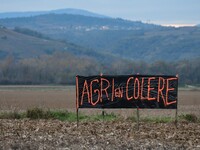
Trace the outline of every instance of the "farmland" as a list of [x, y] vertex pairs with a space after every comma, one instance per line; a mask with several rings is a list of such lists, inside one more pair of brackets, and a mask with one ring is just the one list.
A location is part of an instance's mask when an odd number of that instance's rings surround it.
[[[122, 119], [110, 121], [84, 121], [80, 122], [79, 127], [76, 126], [76, 122], [72, 122], [55, 120], [47, 120], [39, 119], [41, 120], [21, 119], [17, 120], [3, 119], [0, 120], [0, 149], [78, 149], [152, 149], [200, 149], [200, 127], [199, 122], [194, 123], [182, 121], [178, 122], [178, 128], [177, 130], [173, 122], [164, 123], [146, 122], [141, 120], [139, 132], [137, 129], [137, 124], [131, 120], [127, 119], [127, 118], [136, 114], [136, 109], [118, 109], [116, 110], [104, 110], [108, 113], [113, 112]], [[67, 110], [75, 113], [75, 86], [0, 86], [0, 106], [1, 112], [10, 111], [25, 111], [30, 108], [39, 107], [43, 109], [62, 110]], [[178, 112], [179, 116], [182, 114], [194, 114], [199, 117], [200, 111], [200, 93], [199, 89], [180, 88], [178, 94]], [[140, 118], [162, 116], [169, 116], [173, 118], [175, 115], [175, 110], [148, 110], [142, 109], [140, 112]], [[80, 112], [88, 115], [92, 114], [101, 113], [101, 110], [82, 109]]]
[[[72, 111], [75, 111], [75, 94], [75, 87], [73, 86], [0, 86], [0, 107], [1, 111], [8, 111], [12, 110], [21, 111], [26, 110], [30, 108], [37, 107], [48, 109], [60, 109]], [[178, 110], [180, 114], [183, 113], [192, 113], [198, 115], [200, 114], [200, 89], [196, 88], [197, 89], [187, 88], [180, 88], [178, 94]], [[145, 115], [151, 113], [154, 115], [166, 114], [172, 114], [173, 116], [174, 110], [141, 110], [142, 115]], [[117, 109], [119, 110], [107, 110], [109, 113], [109, 111], [113, 111], [121, 114], [122, 115], [127, 115], [131, 114], [135, 110], [131, 109], [126, 110], [122, 109]], [[99, 112], [98, 110], [91, 110], [90, 108], [90, 111]], [[85, 113], [87, 113], [87, 110], [81, 110]]]

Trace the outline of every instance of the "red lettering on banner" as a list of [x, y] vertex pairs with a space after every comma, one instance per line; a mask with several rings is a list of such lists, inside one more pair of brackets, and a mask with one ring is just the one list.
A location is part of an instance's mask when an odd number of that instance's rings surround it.
[[[163, 92], [165, 85], [165, 79], [161, 77], [159, 77], [158, 85], [158, 89], [157, 102], [160, 102], [160, 94], [161, 96], [163, 101], [165, 106], [166, 106], [165, 98], [164, 97]], [[161, 85], [161, 81], [162, 83], [162, 88]]]
[[135, 78], [131, 77], [129, 78], [128, 79], [126, 85], [126, 96], [127, 100], [129, 100], [133, 99], [133, 96], [129, 97], [128, 92], [129, 94], [129, 90], [128, 86], [131, 79], [133, 80]]
[[[85, 77], [79, 79], [79, 76], [76, 77], [76, 108], [94, 107], [100, 103], [102, 106], [106, 104], [106, 107], [110, 107], [116, 108], [114, 107], [120, 108], [119, 104], [115, 104], [122, 100], [122, 107], [137, 107], [134, 105], [138, 105], [138, 107], [144, 107], [149, 104], [151, 105], [147, 107], [158, 108], [164, 108], [172, 104], [177, 103], [177, 89], [178, 79], [174, 76], [157, 76], [159, 75], [152, 76], [146, 75], [148, 76], [137, 76], [131, 75], [133, 76], [122, 76], [122, 78], [117, 77], [113, 76], [96, 76], [92, 76], [91, 78]], [[145, 104], [144, 106], [139, 103], [130, 102], [134, 100], [140, 101]], [[171, 108], [175, 108], [178, 106], [173, 104]], [[133, 104], [133, 106], [128, 106], [129, 104]], [[155, 102], [155, 106], [154, 104], [153, 100]], [[146, 102], [151, 101], [153, 102]]]
[[95, 94], [96, 92], [98, 97], [96, 101], [97, 102], [93, 102], [93, 82], [95, 82], [99, 83], [99, 80], [97, 79], [93, 80], [92, 80], [90, 84], [90, 88], [91, 100], [90, 100], [92, 105], [94, 106], [95, 105], [99, 102], [100, 98], [100, 90], [99, 89], [95, 89], [94, 92]]
[[[103, 91], [104, 91], [108, 100], [109, 100], [109, 98], [107, 90], [110, 86], [110, 82], [106, 79], [105, 78], [101, 78], [101, 96], [100, 100], [102, 103], [102, 99]], [[107, 87], [103, 88], [103, 81], [106, 81], [107, 83]]]
[[167, 106], [172, 104], [177, 102], [176, 101], [176, 100], [169, 102], [168, 101], [168, 95], [169, 91], [174, 91], [174, 88], [170, 88], [169, 85], [169, 81], [173, 80], [177, 80], [177, 78], [170, 78], [168, 79], [167, 80], [166, 93], [166, 104]]
[[144, 78], [142, 78], [141, 89], [141, 100], [146, 100], [148, 98], [143, 96], [144, 86]]
[[115, 100], [114, 99], [114, 85], [115, 87], [114, 82], [114, 77], [112, 80], [112, 96], [111, 101]]
[[[140, 83], [138, 78], [135, 78], [134, 85], [134, 99], [138, 99], [140, 95]], [[137, 83], [137, 88], [138, 86], [137, 91], [137, 97], [136, 94], [136, 81]]]
[[[90, 103], [90, 93], [89, 92], [87, 80], [86, 81], [85, 79], [82, 93], [81, 102], [81, 106], [83, 103], [83, 99], [85, 95], [86, 93], [88, 98], [88, 103]], [[86, 91], [85, 92], [85, 90], [86, 90]]]
[[154, 88], [151, 88], [151, 80], [155, 80], [155, 77], [152, 77], [148, 78], [148, 89], [147, 98], [149, 101], [157, 99], [154, 97], [150, 97], [150, 94], [153, 89], [154, 91]]

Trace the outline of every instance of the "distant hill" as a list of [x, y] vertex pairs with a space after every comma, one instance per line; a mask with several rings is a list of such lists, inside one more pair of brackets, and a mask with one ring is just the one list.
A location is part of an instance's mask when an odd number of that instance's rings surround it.
[[40, 57], [42, 55], [51, 55], [56, 52], [65, 52], [75, 55], [73, 56], [84, 57], [89, 57], [97, 60], [98, 61], [102, 61], [108, 57], [112, 59], [113, 58], [114, 60], [114, 57], [99, 53], [87, 48], [82, 47], [71, 43], [67, 42], [58, 41], [46, 38], [47, 37], [43, 38], [43, 35], [34, 31], [30, 30], [23, 30], [27, 32], [22, 33], [21, 34], [22, 30], [23, 29], [15, 31], [4, 28], [0, 28], [0, 59], [2, 59], [10, 55], [17, 59], [34, 58]]
[[65, 8], [67, 9], [62, 9], [47, 11], [36, 11], [20, 12], [10, 12], [0, 13], [0, 18], [12, 18], [25, 17], [29, 17], [41, 15], [46, 14], [69, 14], [80, 15], [94, 17], [105, 18], [109, 18], [106, 16], [95, 13], [84, 10], [79, 9]]
[[200, 84], [200, 27], [183, 27], [179, 28], [169, 27], [164, 27], [157, 25], [143, 23], [140, 21], [131, 21], [118, 18], [109, 18], [89, 16], [78, 14], [63, 14], [61, 10], [61, 14], [41, 14], [29, 17], [11, 18], [0, 19], [0, 84], [75, 84], [75, 75], [95, 75], [100, 73], [117, 75], [120, 74], [162, 74], [169, 75], [180, 74], [180, 85], [188, 84]]
[[[110, 56], [122, 59], [133, 60], [154, 61], [158, 60], [169, 61], [176, 61], [184, 59], [191, 59], [196, 58], [200, 56], [200, 28], [196, 27], [184, 27], [180, 28], [166, 27], [134, 21], [125, 20], [117, 18], [106, 18], [92, 17], [80, 15], [62, 14], [46, 14], [32, 17], [12, 18], [4, 19], [0, 19], [0, 25], [4, 26], [8, 28], [13, 29], [17, 27], [30, 29], [41, 33], [45, 36], [49, 37], [55, 40], [60, 40], [69, 42], [74, 43], [83, 47], [86, 47], [86, 53], [91, 57], [91, 53], [100, 54], [106, 56]], [[104, 57], [104, 60], [110, 61], [109, 57]], [[77, 53], [78, 55], [82, 53]]]
[[8, 18], [0, 19], [0, 25], [7, 26], [5, 27], [11, 28], [18, 27], [34, 29], [43, 33], [52, 34], [50, 33], [56, 32], [77, 31], [91, 31], [102, 30], [100, 31], [107, 30], [130, 30], [149, 29], [158, 27], [161, 28], [161, 26], [159, 26], [151, 24], [147, 24], [143, 23], [140, 21], [133, 21], [125, 20], [118, 18], [115, 19], [111, 18], [103, 18], [87, 16], [80, 15], [66, 14], [43, 14], [45, 15], [41, 15], [30, 17], [12, 18]]
[[12, 31], [13, 30], [4, 29], [0, 29], [0, 56], [1, 58], [9, 54], [21, 59], [21, 58], [32, 57], [37, 57], [40, 55], [46, 54], [48, 53], [52, 53], [57, 50], [63, 50], [66, 46], [64, 43], [52, 41], [50, 40], [41, 39], [36, 37], [30, 36]]

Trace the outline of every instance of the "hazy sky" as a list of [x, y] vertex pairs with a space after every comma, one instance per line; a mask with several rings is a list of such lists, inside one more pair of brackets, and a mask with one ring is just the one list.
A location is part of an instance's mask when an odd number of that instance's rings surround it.
[[126, 19], [135, 20], [140, 20], [144, 22], [147, 22], [161, 24], [200, 24], [200, 0], [0, 0], [0, 12], [21, 11], [28, 11], [49, 10], [65, 8], [74, 8], [83, 9], [97, 13], [113, 17], [118, 17]]

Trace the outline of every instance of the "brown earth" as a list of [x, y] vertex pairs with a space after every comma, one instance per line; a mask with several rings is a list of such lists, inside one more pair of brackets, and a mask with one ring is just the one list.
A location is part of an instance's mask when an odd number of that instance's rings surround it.
[[[14, 110], [18, 111], [22, 110], [26, 110], [29, 108], [38, 107], [50, 109], [66, 109], [71, 111], [75, 111], [75, 87], [73, 86], [0, 86], [0, 109], [1, 111], [10, 110]], [[185, 90], [180, 89], [178, 93], [178, 113], [180, 114], [187, 113], [191, 113], [195, 114], [199, 116], [200, 114], [200, 90], [191, 90], [189, 89]], [[154, 115], [152, 116], [159, 115], [171, 115], [173, 116], [175, 111], [173, 110], [148, 110], [144, 109], [140, 111], [141, 115], [145, 116]], [[117, 110], [107, 110], [108, 112], [112, 111], [113, 112], [118, 113], [123, 116], [132, 115], [136, 111], [132, 109], [119, 109]], [[90, 112], [97, 113], [101, 112], [101, 110], [96, 110], [90, 109], [89, 111], [87, 110], [80, 110], [86, 113], [92, 114]]]
[[[10, 120], [4, 119], [0, 121], [0, 149], [76, 149], [147, 149], [200, 149], [200, 123], [178, 122], [178, 130], [173, 123], [148, 123], [140, 122], [140, 130], [136, 130], [136, 123], [130, 122], [129, 120], [123, 119], [117, 121], [93, 122], [80, 122], [78, 129], [75, 122], [64, 122], [56, 120], [30, 120], [26, 119], [18, 120]], [[54, 109], [65, 109], [75, 111], [75, 88], [71, 87], [27, 86], [0, 86], [0, 107], [1, 111], [12, 110], [26, 110], [27, 108], [38, 107]], [[179, 92], [178, 111], [179, 115], [183, 113], [193, 113], [199, 116], [200, 112], [200, 91], [196, 90], [180, 90]], [[141, 117], [148, 116], [175, 116], [175, 110], [148, 110], [144, 109], [140, 111]], [[126, 110], [122, 109], [116, 110], [105, 110], [108, 112], [114, 112], [122, 116], [126, 117], [136, 113], [136, 109], [130, 109]], [[93, 110], [83, 109], [82, 112], [90, 114], [93, 113], [101, 113], [101, 110]]]
[[126, 120], [122, 121], [104, 122], [81, 122], [77, 129], [76, 123], [63, 122], [56, 120], [0, 120], [0, 149], [76, 149], [106, 149], [110, 150], [117, 149], [181, 149], [200, 149], [200, 123], [189, 123], [183, 122], [178, 124], [178, 129], [176, 129], [175, 125], [171, 123], [140, 123], [140, 129], [136, 131], [136, 124]]

